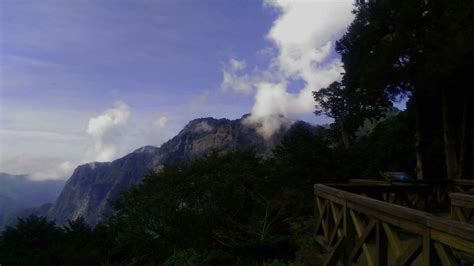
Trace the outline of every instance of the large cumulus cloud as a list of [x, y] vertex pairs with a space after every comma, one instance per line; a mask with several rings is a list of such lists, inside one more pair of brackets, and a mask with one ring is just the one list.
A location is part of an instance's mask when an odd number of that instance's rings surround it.
[[114, 104], [114, 106], [98, 116], [90, 118], [86, 131], [92, 141], [92, 145], [88, 151], [88, 156], [91, 161], [99, 161], [97, 162], [109, 161], [115, 158], [117, 154], [117, 145], [114, 140], [115, 135], [120, 127], [126, 124], [132, 114], [129, 106], [123, 102], [119, 101]]
[[[270, 136], [283, 124], [287, 123], [288, 119], [312, 112], [314, 108], [314, 103], [311, 92], [327, 86], [333, 81], [339, 79], [343, 69], [339, 58], [333, 56], [334, 44], [335, 40], [341, 36], [353, 18], [351, 11], [353, 6], [353, 0], [325, 0], [303, 1], [277, 0], [265, 0], [264, 5], [268, 8], [276, 9], [279, 13], [266, 37], [278, 51], [266, 69], [249, 73], [241, 73], [246, 61], [232, 59], [224, 70], [224, 84], [227, 89], [232, 88], [237, 92], [247, 93], [251, 90], [255, 98], [251, 114], [247, 121], [257, 126], [260, 133], [264, 136]], [[289, 91], [289, 84], [294, 80], [302, 82], [303, 86], [294, 90]], [[240, 62], [237, 68], [235, 62]]]

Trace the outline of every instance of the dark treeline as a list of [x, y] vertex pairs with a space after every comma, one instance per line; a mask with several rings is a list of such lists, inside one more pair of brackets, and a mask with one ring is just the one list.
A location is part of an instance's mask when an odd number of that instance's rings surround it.
[[[343, 37], [337, 42], [336, 49], [341, 56], [345, 71], [340, 81], [314, 93], [317, 114], [325, 114], [335, 119], [330, 128], [315, 129], [302, 124], [296, 124], [270, 155], [260, 156], [251, 151], [214, 152], [194, 161], [168, 166], [158, 173], [149, 173], [143, 182], [124, 191], [113, 204], [114, 212], [105, 223], [90, 229], [80, 218], [61, 228], [43, 218], [34, 216], [20, 220], [15, 227], [8, 227], [0, 236], [0, 264], [5, 265], [212, 265], [283, 265], [293, 260], [296, 251], [315, 248], [312, 237], [313, 183], [344, 182], [349, 178], [375, 178], [380, 170], [404, 171], [419, 179], [468, 178], [473, 174], [473, 114], [471, 86], [474, 57], [474, 2], [462, 0], [408, 0], [396, 1], [373, 1], [358, 1], [354, 6], [355, 19]], [[407, 109], [378, 123], [379, 119], [387, 116], [393, 103], [402, 98], [407, 100]], [[372, 125], [377, 125], [367, 134], [360, 133]]]

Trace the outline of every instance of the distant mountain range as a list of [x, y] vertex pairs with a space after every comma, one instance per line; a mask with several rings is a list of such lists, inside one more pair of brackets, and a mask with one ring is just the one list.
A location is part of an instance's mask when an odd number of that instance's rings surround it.
[[30, 179], [25, 175], [12, 175], [5, 173], [0, 173], [0, 230], [3, 224], [7, 223], [7, 221], [14, 219], [18, 212], [28, 208], [38, 207], [39, 204], [46, 203], [50, 203], [54, 202], [64, 186], [66, 181], [64, 180], [51, 180], [35, 181]]
[[104, 220], [111, 210], [109, 202], [115, 198], [119, 192], [134, 184], [139, 183], [148, 171], [157, 170], [166, 165], [196, 158], [214, 149], [221, 151], [246, 148], [253, 148], [260, 154], [268, 152], [280, 142], [288, 128], [283, 127], [269, 139], [265, 139], [258, 133], [254, 127], [241, 123], [245, 117], [236, 120], [205, 118], [196, 119], [188, 123], [179, 134], [159, 147], [149, 146], [142, 147], [123, 157], [112, 162], [94, 163], [85, 164], [77, 167], [57, 199], [51, 206], [45, 204], [40, 208], [27, 210], [20, 214], [25, 215], [33, 213], [46, 216], [60, 224], [65, 224], [68, 220], [83, 217], [87, 223], [94, 225]]

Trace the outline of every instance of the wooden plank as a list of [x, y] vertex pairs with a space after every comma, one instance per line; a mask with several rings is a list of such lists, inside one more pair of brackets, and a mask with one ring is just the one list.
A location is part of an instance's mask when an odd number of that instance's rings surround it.
[[349, 179], [349, 183], [352, 184], [361, 184], [370, 185], [377, 184], [390, 185], [390, 183], [391, 182], [382, 180], [368, 179]]
[[465, 223], [466, 221], [467, 223], [466, 218], [462, 210], [463, 209], [457, 206], [453, 206], [452, 211], [454, 215], [454, 217], [455, 219]]
[[[336, 222], [336, 224], [339, 219], [343, 220], [342, 219], [344, 205], [341, 205], [331, 202], [331, 206], [333, 217]], [[343, 229], [339, 228], [337, 232], [340, 237], [343, 236]], [[339, 207], [337, 206], [335, 205], [339, 205]]]
[[422, 265], [425, 266], [429, 266], [433, 263], [434, 265], [434, 260], [432, 257], [432, 249], [431, 232], [429, 228], [426, 228], [422, 236]]
[[377, 220], [376, 229], [376, 261], [377, 265], [382, 266], [387, 265], [388, 261], [388, 245], [387, 237], [382, 226], [382, 222], [378, 221]]
[[444, 245], [440, 243], [434, 242], [434, 244], [433, 245], [439, 258], [441, 261], [443, 266], [457, 266], [459, 265], [456, 260], [448, 249]]
[[376, 222], [375, 220], [371, 220], [371, 221], [365, 229], [361, 236], [360, 235], [354, 246], [350, 254], [350, 259], [352, 260], [356, 260], [360, 255], [361, 251], [366, 243], [368, 237], [371, 235], [374, 228], [376, 224]]
[[386, 235], [387, 236], [390, 247], [393, 252], [394, 257], [397, 258], [402, 254], [402, 250], [401, 246], [400, 241], [397, 234], [395, 233], [389, 224], [383, 222], [382, 225]]
[[470, 179], [456, 179], [451, 181], [453, 182], [453, 183], [457, 185], [466, 186], [474, 186], [474, 180]]
[[450, 193], [449, 196], [451, 199], [451, 205], [452, 209], [454, 207], [453, 211], [456, 212], [452, 215], [457, 216], [458, 220], [462, 221], [463, 222], [467, 222], [465, 218], [465, 216], [463, 212], [459, 207], [463, 207], [462, 208], [467, 210], [472, 209], [474, 209], [474, 194], [460, 193]]
[[449, 197], [452, 199], [461, 200], [463, 201], [474, 202], [474, 196], [473, 194], [465, 193], [461, 193], [457, 192], [455, 193], [449, 193]]
[[334, 247], [334, 249], [329, 253], [328, 257], [324, 263], [325, 266], [330, 266], [337, 265], [337, 262], [341, 260], [342, 257], [343, 259], [344, 247], [344, 237], [343, 237], [339, 239]]
[[[442, 231], [447, 231], [451, 234], [462, 237], [466, 239], [474, 241], [474, 225], [459, 222], [447, 219], [436, 217], [428, 213], [412, 209], [365, 197], [323, 185], [317, 184], [315, 187], [315, 191], [323, 191], [346, 200], [348, 209], [349, 208], [383, 220], [388, 223], [396, 225], [405, 229], [416, 230], [427, 226]], [[397, 220], [403, 221], [398, 223]], [[422, 234], [422, 232], [417, 233]]]
[[405, 220], [401, 217], [393, 216], [389, 214], [382, 213], [372, 209], [365, 207], [365, 206], [348, 202], [347, 204], [349, 208], [365, 214], [371, 217], [377, 218], [378, 219], [389, 224], [402, 228], [407, 231], [417, 234], [422, 234], [424, 229], [426, 226], [422, 223], [413, 222], [408, 220]]
[[[429, 265], [431, 260], [436, 258], [429, 255], [437, 253], [445, 265], [453, 265], [451, 259], [455, 258], [450, 251], [454, 249], [466, 254], [474, 254], [474, 225], [435, 216], [425, 212], [415, 210], [359, 195], [317, 183], [314, 187], [316, 196], [317, 214], [322, 219], [317, 219], [317, 229], [322, 228], [325, 241], [321, 237], [317, 238], [318, 242], [328, 250], [334, 250], [327, 244], [333, 244], [338, 234], [339, 236], [336, 246], [342, 238], [346, 239], [344, 246], [345, 254], [352, 258], [360, 256], [360, 252], [364, 252], [368, 265], [382, 264], [386, 260], [382, 250], [388, 250], [383, 246], [388, 243], [399, 263], [410, 264], [421, 252], [423, 265]], [[403, 250], [400, 240], [392, 226], [417, 234], [420, 238], [412, 242], [407, 249]], [[368, 245], [367, 240], [373, 232], [376, 225], [376, 242], [375, 251]], [[460, 195], [453, 193], [455, 203], [472, 195]], [[366, 226], [356, 213], [357, 212], [370, 219], [369, 225]], [[392, 189], [382, 185], [374, 185], [372, 189], [382, 187], [388, 191]], [[329, 232], [330, 218], [334, 223], [334, 229]], [[351, 235], [357, 235], [359, 239], [355, 240]], [[395, 191], [393, 192], [395, 198], [399, 191]], [[350, 253], [347, 252], [352, 245], [353, 248]], [[416, 202], [416, 196], [407, 200], [412, 199]], [[390, 201], [390, 195], [385, 198]], [[349, 262], [344, 257], [343, 262]], [[459, 215], [459, 210], [454, 211]]]
[[357, 234], [354, 225], [351, 221], [351, 218], [349, 213], [350, 211], [347, 207], [346, 203], [344, 206], [344, 214], [343, 212], [344, 220], [344, 228], [345, 246], [343, 262], [343, 265], [351, 265], [352, 263], [350, 259], [349, 255], [352, 250], [355, 243], [357, 239]]
[[422, 250], [422, 246], [423, 242], [422, 239], [414, 239], [416, 240], [412, 240], [408, 247], [404, 250], [402, 254], [399, 258], [397, 264], [400, 265], [411, 265], [411, 264], [421, 252]]
[[467, 240], [457, 236], [455, 236], [445, 232], [436, 230], [431, 230], [431, 239], [456, 249], [458, 249], [462, 251], [467, 253], [474, 254], [474, 242], [472, 241]]
[[428, 222], [428, 226], [433, 229], [439, 232], [443, 232], [469, 241], [474, 244], [474, 225], [457, 221], [450, 219], [443, 218], [437, 217], [431, 217]]
[[330, 186], [335, 189], [341, 190], [347, 192], [358, 194], [370, 194], [371, 192], [375, 192], [379, 194], [388, 193], [395, 193], [400, 194], [398, 193], [408, 192], [412, 194], [430, 195], [433, 191], [433, 187], [428, 185], [410, 184], [401, 184], [397, 185], [391, 184], [374, 184], [370, 185], [360, 184], [331, 184]]
[[329, 242], [329, 226], [328, 222], [329, 216], [327, 212], [323, 217], [321, 225], [322, 225], [324, 239], [325, 243], [329, 245], [328, 240]]
[[324, 216], [328, 203], [326, 200], [322, 205], [319, 198], [317, 198], [317, 204], [319, 211], [319, 217], [317, 217], [316, 224], [316, 233], [318, 233], [320, 228], [324, 222]]
[[378, 212], [388, 214], [396, 217], [400, 219], [412, 221], [418, 223], [422, 223], [426, 224], [426, 220], [428, 215], [427, 213], [415, 210], [409, 208], [386, 203], [382, 201], [369, 198], [354, 194], [349, 192], [343, 191], [323, 185], [317, 184], [315, 187], [315, 191], [322, 191], [344, 199], [349, 203], [354, 203], [365, 207], [372, 210], [374, 212]]
[[451, 201], [451, 205], [454, 206], [458, 206], [466, 208], [474, 208], [474, 201], [467, 201], [460, 199], [452, 199]]
[[336, 195], [328, 194], [324, 192], [320, 192], [318, 195], [319, 197], [324, 198], [333, 202], [335, 202], [341, 205], [342, 205], [344, 201], [343, 198], [339, 197]]
[[333, 249], [324, 242], [324, 237], [319, 235], [316, 236], [315, 235], [314, 241], [315, 239], [316, 243], [318, 243], [320, 247], [325, 248], [323, 249], [329, 252]]
[[[349, 210], [352, 219], [355, 230], [359, 238], [360, 239], [356, 242], [358, 243], [360, 242], [364, 253], [366, 257], [367, 263], [370, 266], [375, 266], [374, 259], [368, 246], [365, 242], [365, 240], [370, 233], [373, 228], [375, 224], [375, 220], [371, 220], [371, 221], [367, 227], [364, 224], [360, 219], [359, 220], [354, 212], [355, 211]], [[352, 251], [350, 257], [351, 260], [356, 259], [354, 256], [355, 256], [354, 251]], [[367, 233], [367, 236], [365, 236], [365, 233]], [[356, 246], [357, 248], [357, 243]], [[358, 251], [357, 249], [356, 252]]]
[[340, 226], [342, 222], [342, 216], [338, 217], [336, 222], [335, 223], [333, 231], [330, 236], [328, 243], [329, 245], [333, 245], [332, 244], [334, 240], [336, 235], [339, 235], [337, 236], [342, 237], [342, 233], [340, 227]]

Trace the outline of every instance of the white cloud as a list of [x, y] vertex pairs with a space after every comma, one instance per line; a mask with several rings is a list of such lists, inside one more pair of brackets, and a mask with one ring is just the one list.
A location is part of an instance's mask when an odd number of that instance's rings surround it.
[[11, 174], [24, 175], [22, 174], [28, 175], [29, 178], [33, 180], [62, 179], [69, 177], [77, 164], [71, 161], [63, 161], [63, 158], [44, 156], [39, 157], [37, 156], [23, 153], [25, 154], [22, 154], [10, 156], [6, 155], [2, 155], [1, 162], [1, 172], [5, 172]]
[[0, 137], [5, 138], [13, 137], [18, 138], [24, 138], [28, 139], [30, 138], [34, 138], [42, 140], [58, 140], [63, 141], [80, 140], [84, 139], [84, 136], [77, 134], [69, 134], [57, 132], [44, 131], [32, 130], [16, 130], [4, 129], [0, 129]]
[[92, 141], [92, 146], [89, 148], [87, 156], [91, 161], [97, 161], [99, 162], [110, 161], [116, 158], [117, 154], [117, 144], [114, 140], [114, 135], [120, 127], [126, 124], [132, 114], [129, 106], [123, 102], [117, 101], [114, 105], [114, 107], [107, 110], [102, 114], [95, 117], [90, 118], [86, 131]]
[[228, 64], [224, 66], [222, 70], [223, 74], [223, 80], [221, 84], [221, 89], [225, 91], [233, 91], [238, 93], [249, 94], [253, 93], [253, 88], [252, 84], [253, 84], [252, 76], [247, 74], [243, 74], [240, 72], [246, 68], [246, 64], [244, 60], [239, 61], [235, 59], [230, 59]]
[[111, 161], [141, 146], [150, 145], [159, 145], [170, 136], [170, 124], [169, 115], [154, 117], [154, 113], [138, 113], [132, 117], [130, 107], [125, 103], [120, 101], [98, 114], [85, 112], [62, 110], [30, 110], [24, 107], [17, 107], [7, 108], [8, 112], [2, 113], [0, 117], [0, 172], [6, 172], [12, 174], [25, 174], [36, 180], [49, 179], [68, 178], [78, 165], [95, 161]]
[[[37, 180], [56, 179], [60, 179], [67, 178], [71, 175], [73, 171], [77, 166], [78, 165], [74, 163], [76, 162], [68, 161], [64, 161], [57, 164], [53, 164], [49, 167], [47, 168], [43, 166], [39, 171], [31, 173], [29, 176], [32, 180]], [[51, 161], [47, 163], [52, 163]]]
[[[204, 93], [192, 97], [190, 102], [186, 104], [186, 113], [194, 115], [202, 113], [208, 106], [209, 108], [209, 91], [205, 91]], [[186, 117], [187, 120], [195, 118], [193, 117]]]
[[274, 56], [276, 52], [274, 48], [272, 47], [266, 47], [257, 51], [257, 55], [266, 58], [270, 58]]
[[232, 69], [237, 70], [242, 70], [246, 68], [246, 64], [244, 60], [238, 61], [240, 60], [232, 59], [229, 62], [229, 63]]
[[168, 122], [168, 118], [164, 116], [162, 116], [154, 120], [152, 124], [153, 124], [153, 128], [159, 130], [163, 129], [167, 124]]
[[166, 131], [166, 127], [168, 126], [169, 118], [165, 116], [161, 116], [152, 121], [152, 132], [153, 144], [154, 144], [158, 146], [162, 144], [166, 139], [167, 136]]
[[[277, 9], [280, 13], [266, 37], [278, 50], [277, 54], [272, 59], [267, 69], [263, 71], [252, 71], [250, 75], [232, 67], [233, 61], [228, 62], [231, 67], [224, 68], [224, 80], [222, 85], [237, 92], [254, 93], [255, 100], [251, 115], [246, 122], [258, 125], [259, 132], [266, 136], [270, 136], [282, 125], [287, 123], [285, 118], [294, 118], [300, 115], [311, 113], [315, 107], [311, 92], [327, 86], [333, 81], [339, 79], [343, 69], [339, 59], [330, 57], [334, 41], [341, 35], [353, 18], [351, 11], [353, 6], [353, 0], [325, 0], [303, 1], [277, 0], [265, 0], [264, 6]], [[304, 87], [295, 92], [288, 89], [291, 80], [303, 81]]]
[[27, 174], [33, 179], [48, 179], [67, 178], [70, 174], [75, 166], [71, 166], [67, 167], [67, 162], [73, 162], [82, 157], [87, 145], [87, 137], [83, 131], [83, 126], [91, 114], [87, 112], [74, 111], [61, 109], [52, 110], [47, 108], [39, 109], [29, 106], [18, 106], [9, 101], [5, 106], [5, 112], [0, 113], [0, 172], [6, 172], [12, 174]]
[[214, 129], [213, 126], [209, 125], [210, 124], [206, 121], [202, 121], [204, 122], [199, 122], [194, 128], [194, 132], [199, 133], [204, 133], [212, 131]]
[[116, 101], [112, 108], [106, 110], [101, 114], [90, 118], [88, 122], [86, 132], [85, 132], [90, 140], [90, 143], [86, 150], [86, 154], [77, 160], [72, 160], [57, 162], [54, 166], [42, 169], [30, 175], [34, 179], [44, 179], [64, 177], [69, 177], [77, 166], [77, 165], [92, 162], [102, 162], [111, 161], [115, 159], [120, 155], [118, 151], [120, 140], [116, 139], [119, 131], [129, 120], [131, 116], [131, 111], [129, 106], [125, 103], [121, 101]]

